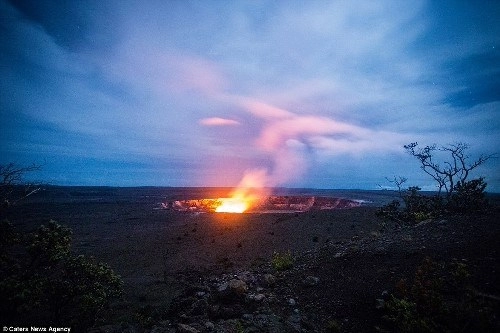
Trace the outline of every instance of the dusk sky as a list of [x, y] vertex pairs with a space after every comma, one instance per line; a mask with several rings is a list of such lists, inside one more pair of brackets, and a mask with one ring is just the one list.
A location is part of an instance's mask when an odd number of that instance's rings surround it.
[[[31, 179], [54, 185], [156, 186], [236, 186], [246, 174], [261, 175], [263, 186], [363, 189], [376, 189], [390, 185], [384, 177], [407, 176], [409, 184], [432, 190], [434, 182], [419, 169], [418, 161], [406, 153], [402, 145], [417, 141], [421, 145], [467, 142], [471, 158], [500, 152], [500, 1], [116, 1], [0, 0], [0, 164], [13, 162], [24, 165], [42, 164], [41, 171], [28, 175]], [[472, 175], [485, 177], [489, 191], [500, 192], [500, 159], [492, 158]]]

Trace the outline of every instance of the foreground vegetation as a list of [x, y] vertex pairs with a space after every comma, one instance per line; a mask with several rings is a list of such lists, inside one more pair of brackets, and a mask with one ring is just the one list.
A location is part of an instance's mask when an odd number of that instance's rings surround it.
[[396, 292], [391, 295], [383, 307], [382, 326], [376, 328], [380, 332], [407, 332], [411, 333], [426, 332], [495, 332], [497, 328], [498, 297], [482, 293], [473, 287], [470, 282], [471, 275], [467, 263], [456, 259], [449, 263], [438, 263], [427, 256], [417, 268], [412, 281], [401, 280], [396, 287]]
[[[405, 190], [401, 187], [408, 179], [404, 177], [395, 177], [389, 181], [397, 187], [400, 199], [383, 206], [377, 211], [377, 216], [385, 220], [397, 222], [398, 226], [413, 225], [422, 221], [457, 214], [480, 214], [486, 212], [489, 208], [488, 202], [485, 197], [487, 184], [482, 177], [469, 180], [469, 176], [472, 171], [490, 159], [494, 155], [481, 155], [476, 160], [470, 161], [466, 152], [469, 147], [466, 143], [459, 143], [438, 147], [434, 144], [420, 149], [417, 143], [412, 143], [404, 146], [407, 152], [419, 161], [421, 169], [436, 182], [437, 194], [425, 195], [420, 192], [421, 188], [417, 186], [412, 186]], [[439, 162], [435, 161], [439, 152], [443, 160]]]
[[485, 192], [486, 184], [482, 178], [460, 182], [455, 185], [453, 194], [448, 198], [437, 195], [422, 194], [419, 187], [410, 187], [406, 190], [400, 190], [400, 196], [401, 200], [395, 200], [388, 204], [381, 207], [377, 212], [376, 215], [386, 221], [391, 221], [396, 222], [399, 227], [415, 225], [425, 220], [440, 218], [456, 214], [482, 214], [487, 212], [489, 208], [489, 204]]
[[7, 325], [60, 325], [77, 327], [82, 330], [91, 327], [100, 317], [113, 300], [118, 298], [122, 292], [122, 280], [108, 266], [85, 256], [71, 254], [71, 230], [52, 221], [39, 227], [34, 233], [20, 233], [8, 222], [4, 220], [0, 225], [0, 290], [3, 299], [0, 305], [0, 310]]
[[41, 166], [35, 165], [24, 167], [10, 163], [6, 165], [0, 165], [0, 219], [0, 258], [0, 294], [2, 298], [0, 305], [0, 312], [4, 321], [2, 325], [60, 325], [77, 327], [81, 332], [94, 325], [113, 300], [122, 295], [122, 280], [107, 265], [96, 261], [92, 258], [73, 254], [71, 250], [72, 231], [52, 220], [33, 232], [28, 233], [19, 231], [7, 220], [3, 216], [8, 209], [15, 209], [16, 203], [40, 191], [40, 185], [24, 182], [25, 173], [39, 170]]

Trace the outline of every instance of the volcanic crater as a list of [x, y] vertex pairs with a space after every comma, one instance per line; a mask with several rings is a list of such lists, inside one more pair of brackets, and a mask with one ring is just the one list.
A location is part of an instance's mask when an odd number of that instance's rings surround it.
[[[322, 210], [343, 209], [357, 207], [361, 205], [360, 201], [353, 200], [342, 198], [315, 196], [268, 196], [264, 198], [255, 200], [244, 213], [291, 213], [304, 212], [314, 210]], [[167, 209], [182, 212], [194, 212], [205, 213], [216, 212], [217, 207], [221, 205], [224, 198], [205, 198], [201, 199], [176, 200], [161, 204], [161, 209]]]

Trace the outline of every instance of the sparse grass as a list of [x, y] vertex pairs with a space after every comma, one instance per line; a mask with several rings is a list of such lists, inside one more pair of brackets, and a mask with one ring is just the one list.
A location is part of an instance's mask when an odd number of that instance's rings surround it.
[[325, 327], [326, 331], [326, 332], [333, 333], [340, 333], [341, 331], [341, 327], [339, 323], [335, 320], [331, 319], [333, 320], [329, 320]]
[[235, 328], [237, 333], [242, 333], [244, 332], [244, 328], [242, 323], [239, 319], [237, 322], [236, 320], [236, 326]]
[[289, 251], [282, 253], [274, 252], [272, 257], [271, 264], [274, 269], [278, 271], [286, 270], [291, 268], [293, 265], [294, 261], [292, 255], [290, 251]]

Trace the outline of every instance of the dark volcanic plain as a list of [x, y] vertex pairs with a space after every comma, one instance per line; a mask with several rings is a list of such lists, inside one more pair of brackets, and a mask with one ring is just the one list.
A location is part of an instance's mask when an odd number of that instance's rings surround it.
[[[279, 190], [280, 194], [332, 196], [363, 200], [368, 203], [356, 208], [283, 214], [277, 213], [260, 214], [190, 213], [159, 209], [163, 201], [226, 197], [228, 189], [165, 188], [49, 187], [10, 211], [9, 220], [20, 229], [30, 231], [52, 219], [71, 228], [73, 232], [73, 249], [77, 253], [93, 256], [109, 265], [122, 277], [125, 284], [125, 297], [114, 306], [107, 319], [95, 331], [118, 331], [126, 329], [142, 332], [174, 332], [192, 328], [199, 331], [242, 332], [286, 332], [290, 331], [321, 332], [338, 328], [343, 332], [373, 332], [380, 323], [381, 315], [375, 304], [383, 293], [392, 293], [400, 279], [411, 280], [418, 265], [427, 257], [439, 263], [449, 263], [456, 259], [467, 264], [471, 274], [471, 283], [485, 295], [499, 296], [500, 213], [497, 204], [490, 214], [479, 216], [460, 216], [431, 221], [412, 228], [395, 229], [389, 224], [384, 229], [375, 214], [377, 207], [392, 200], [395, 194], [388, 191], [347, 191]], [[222, 284], [235, 277], [247, 283], [246, 300], [228, 304], [238, 309], [232, 312], [214, 310], [218, 305], [212, 300], [203, 301], [206, 307], [196, 314], [186, 299], [207, 298]], [[293, 268], [278, 272], [271, 265], [273, 254], [289, 252], [294, 256]], [[265, 298], [259, 306], [249, 305], [248, 296], [262, 294]], [[261, 282], [265, 274], [272, 274], [276, 281], [269, 284]], [[150, 318], [149, 322], [137, 315], [146, 309]], [[313, 283], [303, 283], [311, 276]], [[258, 322], [258, 317], [269, 322]]]

